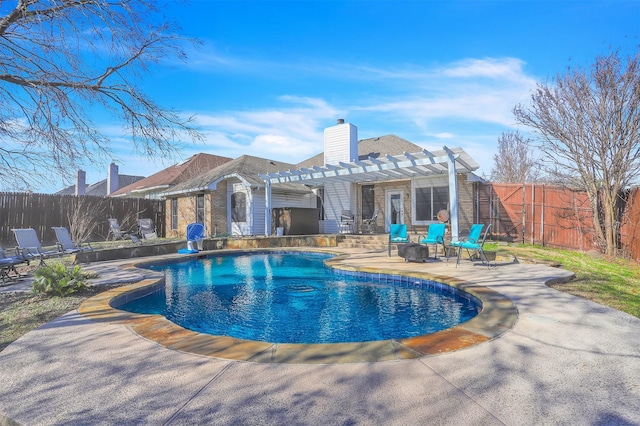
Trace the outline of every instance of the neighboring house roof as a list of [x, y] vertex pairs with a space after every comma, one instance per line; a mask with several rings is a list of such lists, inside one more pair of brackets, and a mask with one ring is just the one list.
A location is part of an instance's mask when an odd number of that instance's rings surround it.
[[[216, 168], [204, 174], [196, 176], [189, 180], [176, 185], [160, 194], [166, 196], [188, 193], [199, 192], [209, 189], [213, 185], [222, 180], [233, 177], [237, 177], [250, 186], [261, 187], [265, 185], [264, 180], [258, 176], [259, 174], [286, 170], [294, 168], [293, 164], [247, 155], [243, 155]], [[288, 184], [277, 185], [277, 188], [286, 189], [293, 191], [309, 191], [306, 187], [301, 188], [300, 185]]]
[[[370, 157], [376, 158], [387, 155], [397, 155], [405, 153], [414, 153], [422, 151], [423, 148], [415, 144], [395, 135], [387, 135], [378, 137], [360, 140], [358, 143], [358, 160], [365, 160]], [[306, 168], [310, 168], [314, 166], [321, 166], [325, 165], [324, 160], [324, 151], [296, 165], [295, 169]]]
[[204, 174], [217, 167], [232, 160], [231, 158], [203, 153], [199, 153], [180, 163], [173, 165], [150, 176], [125, 187], [123, 187], [111, 194], [111, 196], [120, 197], [132, 194], [166, 190], [170, 187], [198, 176]]
[[[86, 186], [84, 195], [93, 196], [107, 196], [107, 178], [96, 183], [92, 184]], [[118, 177], [118, 187], [130, 185], [135, 182], [144, 179], [144, 176], [120, 175]], [[62, 190], [55, 193], [55, 194], [60, 195], [75, 195], [75, 184]]]

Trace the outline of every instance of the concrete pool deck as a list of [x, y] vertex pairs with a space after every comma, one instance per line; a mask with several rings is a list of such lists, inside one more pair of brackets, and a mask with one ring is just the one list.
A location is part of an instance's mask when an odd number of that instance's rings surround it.
[[[0, 352], [0, 424], [128, 424], [506, 424], [611, 424], [640, 425], [640, 319], [546, 287], [545, 281], [567, 278], [568, 272], [542, 265], [499, 263], [491, 269], [464, 260], [457, 269], [454, 262], [405, 263], [399, 256], [388, 257], [385, 250], [339, 249], [351, 256], [343, 263], [359, 268], [377, 268], [431, 273], [482, 286], [506, 296], [516, 306], [518, 318], [512, 329], [488, 341], [444, 354], [379, 362], [359, 362], [336, 364], [296, 364], [247, 362], [221, 359], [171, 349], [142, 337], [124, 323], [90, 320], [75, 310], [29, 333]], [[112, 270], [114, 280], [139, 281], [148, 277], [133, 270], [117, 270], [112, 262], [95, 266]], [[108, 272], [102, 279], [109, 282]]]

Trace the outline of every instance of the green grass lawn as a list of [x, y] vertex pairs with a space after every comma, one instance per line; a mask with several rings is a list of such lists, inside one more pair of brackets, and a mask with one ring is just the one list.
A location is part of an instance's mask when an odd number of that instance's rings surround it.
[[568, 250], [547, 248], [543, 247], [523, 244], [511, 244], [507, 245], [486, 242], [485, 250], [495, 251], [499, 254], [510, 254], [522, 259], [534, 259], [540, 261], [551, 261], [561, 263], [563, 268], [573, 272], [577, 277], [569, 283], [553, 285], [551, 287], [619, 310], [640, 318], [640, 265], [632, 261], [621, 259], [609, 259], [584, 253]]

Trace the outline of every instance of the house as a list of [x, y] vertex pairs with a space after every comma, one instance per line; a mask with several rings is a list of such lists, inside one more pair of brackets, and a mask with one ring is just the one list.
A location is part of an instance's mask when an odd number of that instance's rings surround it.
[[[475, 183], [481, 180], [474, 173], [480, 166], [461, 148], [446, 148], [435, 151], [429, 151], [396, 136], [392, 135], [357, 141], [357, 127], [340, 119], [336, 126], [326, 128], [324, 134], [324, 152], [301, 163], [293, 170], [260, 174], [266, 185], [266, 205], [270, 205], [269, 196], [271, 186], [284, 183], [295, 183], [312, 188], [321, 200], [322, 207], [320, 229], [321, 233], [337, 233], [341, 231], [340, 220], [343, 211], [348, 210], [353, 213], [358, 224], [371, 216], [376, 209], [380, 212], [374, 227], [377, 232], [388, 232], [391, 224], [406, 223], [413, 232], [424, 232], [430, 223], [436, 222], [439, 210], [447, 210], [450, 214], [450, 230], [452, 238], [457, 238], [461, 229], [468, 230], [473, 222], [474, 215]], [[266, 222], [264, 234], [268, 234], [272, 227]]]
[[81, 196], [85, 195], [102, 197], [110, 195], [118, 190], [119, 188], [127, 186], [133, 183], [144, 179], [144, 176], [121, 175], [116, 164], [111, 163], [108, 170], [107, 178], [96, 183], [88, 185], [86, 183], [86, 172], [80, 169], [76, 175], [76, 184], [69, 186], [64, 189], [54, 193], [60, 195], [72, 195]]
[[173, 165], [158, 172], [150, 176], [123, 187], [109, 195], [115, 197], [158, 199], [159, 194], [178, 184], [209, 171], [233, 159], [204, 153], [199, 153], [180, 163]]
[[[183, 236], [188, 223], [197, 222], [204, 224], [207, 237], [226, 234], [237, 235], [259, 235], [264, 233], [265, 223], [277, 225], [278, 217], [266, 219], [265, 196], [265, 181], [258, 175], [285, 169], [294, 168], [293, 164], [247, 155], [238, 158], [223, 164], [207, 172], [175, 185], [161, 194], [167, 203], [167, 236], [172, 237]], [[317, 234], [317, 196], [308, 188], [303, 185], [285, 183], [273, 185], [271, 196], [272, 208], [299, 209], [298, 214], [305, 217], [312, 216]]]
[[480, 166], [461, 148], [430, 151], [394, 135], [389, 135], [357, 141], [357, 127], [340, 119], [337, 125], [324, 130], [324, 152], [294, 165], [246, 155], [222, 165], [206, 173], [174, 186], [161, 194], [167, 201], [167, 223], [175, 236], [182, 235], [187, 224], [196, 221], [204, 224], [209, 236], [222, 234], [241, 235], [273, 235], [278, 228], [283, 228], [285, 234], [304, 233], [338, 233], [342, 231], [340, 218], [343, 211], [348, 210], [354, 215], [357, 226], [348, 232], [360, 232], [362, 220], [370, 218], [375, 211], [379, 211], [373, 230], [380, 233], [387, 232], [391, 224], [406, 223], [413, 232], [425, 232], [429, 224], [438, 221], [438, 212], [445, 210], [450, 212], [451, 236], [457, 238], [460, 229], [469, 229], [474, 217], [475, 183], [481, 180], [473, 173]]

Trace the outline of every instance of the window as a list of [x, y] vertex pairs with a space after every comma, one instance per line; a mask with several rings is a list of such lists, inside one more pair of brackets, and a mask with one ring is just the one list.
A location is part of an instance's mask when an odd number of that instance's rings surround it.
[[374, 185], [362, 185], [361, 210], [361, 217], [364, 219], [369, 219], [373, 216], [375, 208], [374, 189]]
[[231, 213], [233, 222], [246, 222], [246, 194], [242, 192], [234, 192], [231, 197]]
[[171, 225], [171, 229], [173, 230], [177, 230], [178, 228], [178, 199], [174, 198], [175, 199], [171, 199], [170, 204]]
[[449, 188], [446, 186], [437, 186], [432, 187], [418, 187], [414, 188], [414, 204], [415, 210], [414, 219], [414, 223], [418, 224], [435, 221], [437, 220], [437, 213], [441, 210], [448, 210], [449, 202]]
[[205, 218], [205, 203], [204, 194], [198, 194], [196, 198], [196, 222], [199, 223], [204, 224]]

